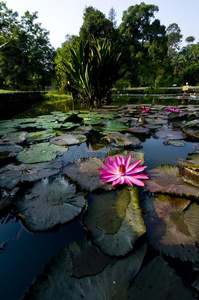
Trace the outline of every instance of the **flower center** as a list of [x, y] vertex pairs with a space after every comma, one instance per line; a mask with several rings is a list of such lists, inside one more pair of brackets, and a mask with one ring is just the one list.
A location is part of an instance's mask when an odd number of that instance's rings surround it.
[[119, 171], [121, 175], [125, 175], [126, 170], [125, 165], [121, 164], [119, 167]]

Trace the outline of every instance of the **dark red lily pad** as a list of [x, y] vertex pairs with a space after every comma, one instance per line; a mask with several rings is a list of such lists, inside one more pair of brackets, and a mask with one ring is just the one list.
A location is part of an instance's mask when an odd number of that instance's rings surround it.
[[178, 168], [174, 166], [170, 165], [159, 165], [154, 168], [147, 171], [149, 178], [150, 179], [145, 181], [145, 185], [146, 189], [147, 189], [153, 193], [166, 193], [184, 197], [193, 197], [198, 198], [199, 193], [199, 189], [198, 188], [184, 182]]
[[157, 131], [155, 135], [156, 135], [157, 138], [169, 139], [170, 140], [175, 139], [173, 140], [185, 139], [186, 137], [186, 136], [182, 131], [166, 130], [161, 130]]
[[199, 259], [199, 249], [194, 245], [199, 242], [199, 206], [196, 204], [190, 204], [190, 200], [171, 197], [167, 195], [157, 195], [153, 197], [146, 197], [143, 209], [146, 214], [144, 218], [147, 229], [147, 234], [150, 242], [157, 250], [161, 251], [170, 256], [175, 258], [179, 258], [184, 261], [194, 261]]

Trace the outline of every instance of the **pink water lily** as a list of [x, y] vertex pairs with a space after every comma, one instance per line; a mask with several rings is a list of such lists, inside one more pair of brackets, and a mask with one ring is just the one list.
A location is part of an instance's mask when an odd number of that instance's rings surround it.
[[180, 110], [173, 108], [168, 107], [167, 109], [166, 107], [166, 110], [171, 112], [180, 113]]
[[145, 108], [145, 109], [140, 112], [142, 113], [148, 113], [150, 110], [150, 106], [149, 108]]
[[117, 184], [121, 184], [125, 183], [131, 185], [135, 184], [139, 186], [144, 186], [144, 183], [139, 179], [148, 179], [148, 175], [146, 174], [141, 173], [147, 166], [136, 167], [141, 163], [141, 160], [137, 160], [132, 164], [130, 164], [131, 159], [131, 155], [128, 155], [126, 159], [125, 159], [121, 156], [115, 156], [115, 161], [109, 157], [107, 159], [109, 163], [105, 162], [102, 163], [109, 169], [101, 168], [97, 169], [103, 174], [99, 174], [99, 178], [103, 178], [102, 182], [112, 182], [112, 186], [114, 186]]

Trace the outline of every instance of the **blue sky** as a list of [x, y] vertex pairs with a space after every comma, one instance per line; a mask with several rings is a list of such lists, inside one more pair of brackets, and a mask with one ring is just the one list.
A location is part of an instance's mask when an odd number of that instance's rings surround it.
[[159, 19], [162, 25], [168, 26], [173, 23], [177, 23], [181, 30], [181, 34], [183, 35], [183, 41], [182, 46], [186, 45], [185, 39], [189, 36], [195, 36], [195, 43], [199, 42], [199, 0], [190, 0], [186, 1], [180, 0], [153, 0], [149, 1], [147, 0], [143, 1], [125, 0], [6, 0], [7, 7], [18, 12], [21, 16], [27, 9], [31, 13], [38, 11], [38, 17], [37, 21], [41, 23], [43, 28], [47, 29], [50, 33], [50, 42], [55, 48], [60, 47], [65, 40], [65, 36], [68, 34], [78, 34], [83, 21], [83, 14], [85, 7], [92, 6], [102, 12], [108, 17], [108, 14], [111, 7], [115, 8], [116, 14], [117, 25], [121, 24], [123, 11], [128, 9], [128, 7], [143, 2], [146, 4], [153, 4], [159, 6], [159, 12], [155, 14], [155, 18]]

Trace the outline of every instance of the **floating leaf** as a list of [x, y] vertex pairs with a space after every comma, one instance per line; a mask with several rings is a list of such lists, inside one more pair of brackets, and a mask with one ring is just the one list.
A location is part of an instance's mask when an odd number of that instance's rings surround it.
[[167, 195], [156, 195], [156, 196], [145, 199], [145, 205], [144, 210], [146, 214], [144, 218], [147, 229], [147, 233], [150, 243], [158, 250], [163, 252], [168, 255], [172, 257], [179, 258], [183, 261], [194, 261], [199, 259], [199, 250], [195, 247], [195, 243], [199, 243], [199, 207], [197, 204], [193, 204], [188, 207], [190, 201], [186, 199], [180, 198], [174, 198]]
[[55, 134], [56, 133], [45, 131], [39, 131], [35, 132], [30, 132], [26, 134], [27, 138], [26, 138], [28, 142], [34, 142], [32, 141], [36, 142], [46, 140], [54, 136]]
[[149, 179], [145, 181], [145, 187], [153, 193], [160, 193], [158, 192], [172, 194], [177, 196], [190, 197], [198, 197], [199, 193], [199, 189], [191, 185], [185, 183], [180, 175], [179, 170], [177, 167], [170, 165], [159, 165], [154, 168], [147, 171], [148, 175], [149, 175]]
[[18, 197], [15, 202], [16, 206], [17, 213], [22, 216], [28, 228], [33, 231], [44, 231], [54, 227], [55, 225], [59, 224], [63, 224], [70, 221], [80, 214], [85, 204], [85, 200], [83, 196], [79, 196], [75, 195], [76, 191], [76, 188], [74, 184], [71, 184], [63, 178], [58, 178], [54, 179], [45, 179], [41, 181], [36, 183], [32, 189], [30, 189], [26, 192], [24, 197]]
[[179, 299], [184, 300], [193, 300], [193, 296], [185, 287], [183, 283], [181, 278], [177, 276], [175, 271], [169, 267], [168, 263], [164, 261], [160, 255], [147, 262], [143, 267], [136, 277], [133, 281], [129, 289], [129, 294], [133, 295], [131, 299], [136, 298], [140, 300], [168, 300], [166, 299], [173, 300]]
[[101, 160], [95, 157], [87, 159], [75, 161], [74, 163], [69, 164], [65, 166], [62, 172], [64, 174], [65, 174], [72, 179], [76, 181], [81, 187], [83, 189], [90, 191], [92, 191], [98, 188], [101, 188], [110, 190], [111, 186], [103, 184], [99, 177], [98, 178], [99, 173], [98, 169], [104, 166]]
[[177, 160], [177, 164], [181, 167], [186, 167], [190, 168], [194, 170], [199, 170], [199, 153], [189, 153], [186, 158], [187, 159], [179, 159]]
[[134, 137], [131, 135], [127, 134], [123, 134], [118, 132], [119, 133], [115, 133], [109, 134], [104, 138], [107, 138], [107, 140], [114, 144], [118, 147], [131, 146], [139, 146], [141, 142], [140, 141], [138, 138]]
[[191, 169], [184, 167], [185, 168], [181, 169], [181, 173], [183, 174], [183, 181], [188, 183], [199, 188], [199, 171], [195, 171]]
[[3, 135], [3, 136], [0, 140], [0, 144], [7, 144], [22, 143], [24, 142], [26, 138], [26, 134], [28, 133], [24, 132], [14, 132], [12, 133], [11, 133]]
[[130, 188], [126, 187], [122, 189], [111, 191], [99, 194], [94, 194], [91, 196], [92, 200], [89, 204], [86, 217], [84, 223], [91, 232], [92, 242], [100, 248], [100, 250], [109, 255], [119, 256], [123, 256], [133, 249], [134, 244], [139, 237], [145, 233], [146, 229], [142, 218], [142, 214], [139, 205], [138, 192], [137, 188]]
[[167, 145], [172, 145], [178, 147], [182, 147], [186, 146], [186, 144], [182, 142], [173, 140], [169, 140], [171, 141], [165, 141], [164, 144]]
[[75, 134], [67, 134], [65, 135], [57, 136], [51, 139], [50, 138], [50, 143], [51, 143], [62, 146], [67, 145], [73, 145], [83, 143], [87, 139], [85, 135]]
[[15, 187], [14, 189], [10, 190], [1, 189], [0, 192], [0, 210], [3, 209], [12, 203], [14, 197], [17, 192], [18, 192], [19, 188], [20, 187]]
[[29, 149], [25, 149], [22, 151], [17, 155], [17, 159], [21, 162], [26, 163], [33, 163], [44, 162], [49, 161], [60, 155], [60, 152], [65, 152], [69, 149], [66, 147], [62, 147], [60, 146], [47, 143], [39, 143], [41, 144], [31, 145]]
[[3, 159], [8, 157], [12, 157], [16, 156], [19, 152], [23, 150], [24, 149], [20, 146], [16, 145], [0, 145], [0, 159]]
[[160, 130], [156, 132], [156, 137], [158, 138], [169, 139], [169, 140], [176, 139], [174, 140], [178, 139], [182, 139], [186, 138], [186, 135], [180, 131], [168, 130]]
[[127, 131], [129, 132], [141, 134], [149, 134], [150, 132], [149, 128], [148, 128], [141, 126], [133, 126], [135, 127], [128, 128]]
[[159, 118], [145, 118], [145, 120], [148, 124], [153, 125], [164, 125], [168, 123], [168, 120], [167, 119]]
[[187, 136], [192, 138], [195, 139], [199, 139], [199, 129], [187, 128], [182, 128], [182, 130]]
[[48, 162], [44, 162], [46, 163], [32, 164], [22, 164], [18, 165], [10, 164], [0, 169], [0, 187], [6, 188], [9, 189], [13, 189], [21, 180], [21, 182], [28, 181], [33, 181], [57, 174], [60, 170], [62, 166], [62, 163]]
[[[100, 273], [94, 276], [85, 276], [81, 278], [78, 278], [71, 276], [73, 267], [73, 262], [77, 255], [79, 256], [83, 248], [75, 244], [69, 246], [61, 252], [59, 256], [55, 258], [51, 264], [45, 271], [42, 277], [42, 281], [37, 280], [27, 295], [27, 299], [50, 300], [58, 299], [62, 300], [71, 299], [93, 299], [97, 300], [108, 299], [133, 299], [134, 295], [129, 290], [129, 286], [141, 267], [146, 251], [146, 245], [144, 245], [127, 257], [121, 260], [118, 260], [114, 265], [112, 264], [107, 265], [105, 269]], [[90, 257], [87, 255], [87, 265], [90, 261]]]
[[122, 122], [115, 120], [110, 120], [112, 121], [108, 121], [104, 127], [104, 134], [113, 133], [121, 131], [124, 131], [128, 129], [129, 128], [122, 123]]

